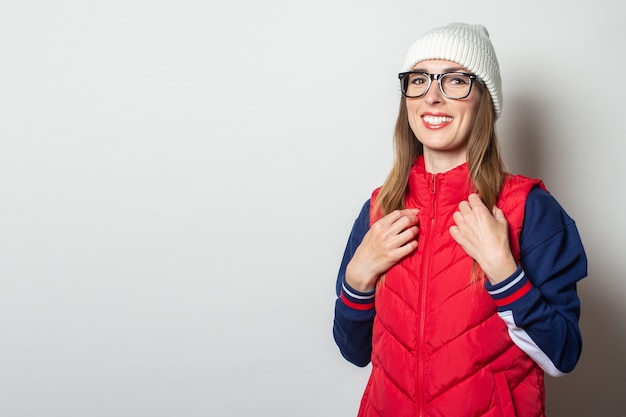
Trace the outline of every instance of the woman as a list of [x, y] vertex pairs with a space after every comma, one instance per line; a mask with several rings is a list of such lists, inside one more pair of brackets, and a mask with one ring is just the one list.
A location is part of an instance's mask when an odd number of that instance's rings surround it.
[[557, 377], [573, 370], [579, 358], [582, 344], [578, 323], [581, 308], [575, 284], [587, 274], [587, 260], [574, 222], [545, 188], [542, 181], [505, 173], [494, 126], [502, 110], [499, 65], [486, 29], [482, 26], [457, 23], [429, 31], [410, 46], [400, 78], [402, 95], [395, 133], [395, 163], [386, 181], [364, 205], [352, 229], [338, 276], [333, 334], [344, 358], [359, 366], [373, 365], [358, 416], [501, 416], [544, 417], [544, 372]]

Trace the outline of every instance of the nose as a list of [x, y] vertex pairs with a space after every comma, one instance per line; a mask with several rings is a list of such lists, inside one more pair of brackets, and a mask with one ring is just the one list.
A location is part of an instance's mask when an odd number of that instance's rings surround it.
[[441, 102], [444, 96], [441, 91], [439, 83], [440, 81], [436, 79], [432, 79], [431, 84], [428, 90], [424, 96], [424, 99], [427, 103], [432, 104], [436, 103]]

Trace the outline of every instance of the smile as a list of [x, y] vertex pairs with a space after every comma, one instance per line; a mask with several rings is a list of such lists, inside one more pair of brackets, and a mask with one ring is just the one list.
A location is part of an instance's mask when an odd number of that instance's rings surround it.
[[440, 129], [445, 127], [449, 125], [453, 121], [453, 117], [447, 116], [423, 115], [422, 120], [426, 128], [431, 129]]
[[426, 123], [432, 125], [437, 125], [445, 123], [450, 123], [453, 119], [452, 117], [444, 116], [436, 116], [424, 115], [426, 116], [422, 116], [422, 120]]

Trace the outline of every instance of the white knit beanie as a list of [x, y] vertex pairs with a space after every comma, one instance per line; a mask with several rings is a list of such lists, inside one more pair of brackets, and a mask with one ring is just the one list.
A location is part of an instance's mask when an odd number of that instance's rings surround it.
[[431, 59], [437, 59], [453, 61], [466, 68], [477, 76], [486, 86], [491, 96], [497, 119], [500, 115], [502, 110], [502, 88], [498, 61], [487, 30], [484, 26], [464, 23], [452, 23], [446, 26], [436, 28], [424, 34], [413, 43], [408, 52], [401, 72], [409, 71], [420, 61]]

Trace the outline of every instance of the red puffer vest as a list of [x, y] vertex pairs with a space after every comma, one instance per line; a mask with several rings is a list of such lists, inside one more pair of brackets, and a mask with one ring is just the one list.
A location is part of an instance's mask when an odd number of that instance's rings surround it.
[[[410, 173], [406, 206], [419, 209], [420, 232], [417, 251], [390, 269], [379, 283], [376, 294], [376, 315], [373, 328], [372, 372], [361, 402], [359, 417], [544, 417], [544, 389], [543, 372], [509, 337], [505, 323], [498, 317], [495, 304], [480, 282], [472, 282], [473, 261], [451, 237], [448, 230], [453, 224], [452, 216], [461, 201], [466, 199], [470, 192], [467, 163], [443, 174], [427, 174], [421, 156]], [[533, 186], [543, 187], [542, 182], [519, 176], [509, 176], [506, 180], [497, 203], [507, 217], [513, 255], [519, 263], [519, 238], [523, 222], [526, 197]], [[379, 190], [372, 195], [373, 203]]]

